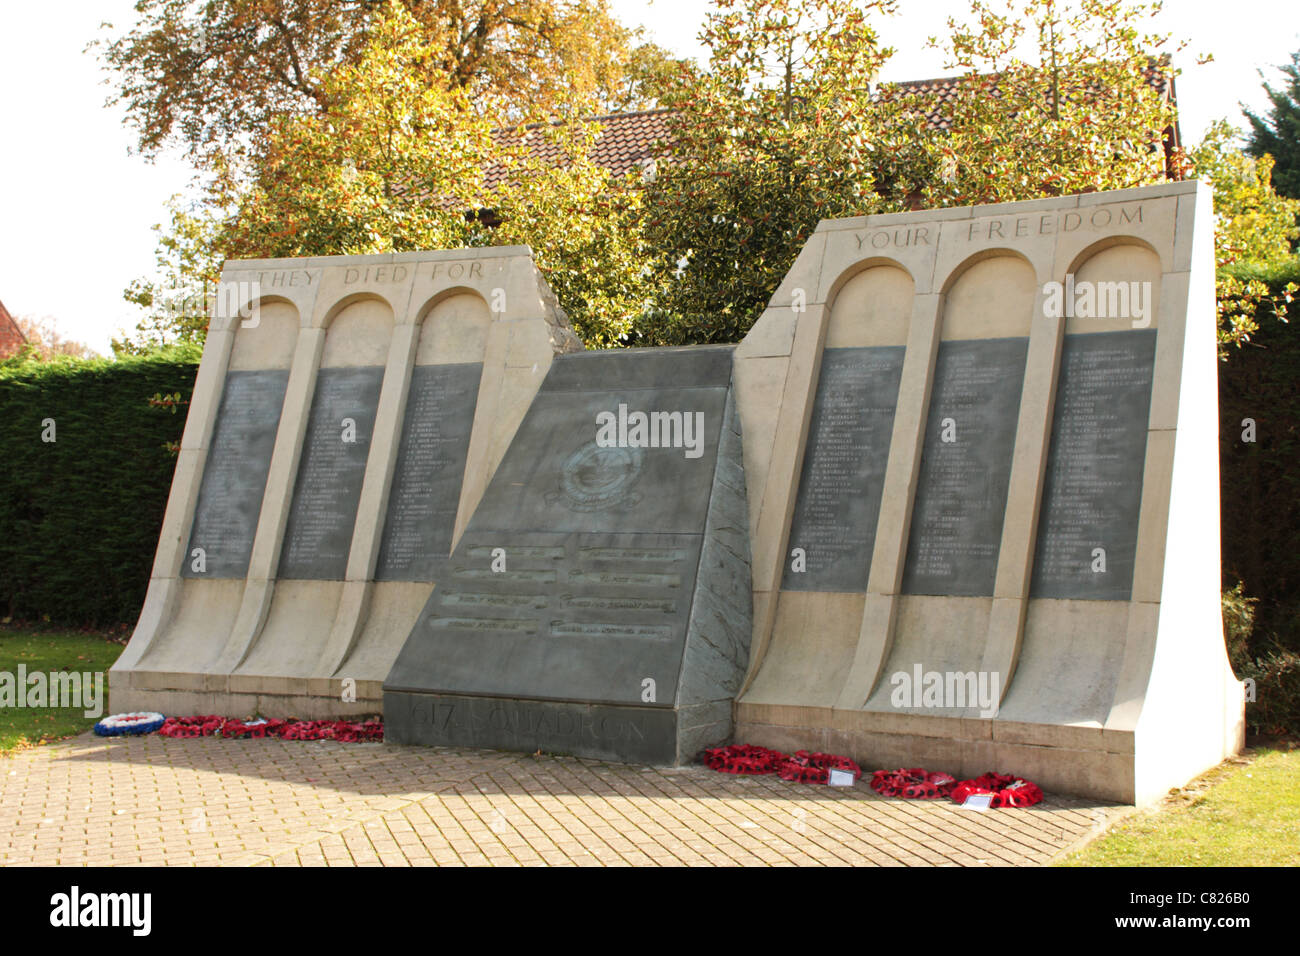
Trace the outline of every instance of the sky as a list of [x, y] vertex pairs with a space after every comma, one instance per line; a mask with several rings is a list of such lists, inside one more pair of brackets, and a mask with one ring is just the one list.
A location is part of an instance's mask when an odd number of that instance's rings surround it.
[[[132, 0], [60, 0], [36, 5], [8, 0], [0, 4], [0, 162], [0, 299], [13, 315], [52, 316], [61, 333], [108, 355], [112, 335], [137, 323], [138, 311], [121, 297], [131, 280], [152, 274], [157, 236], [151, 227], [165, 220], [167, 198], [188, 189], [190, 176], [184, 155], [167, 155], [151, 163], [129, 152], [133, 139], [120, 108], [105, 108], [110, 91], [93, 52], [84, 51], [107, 20], [121, 31], [133, 22]], [[1230, 5], [1204, 0], [1171, 0], [1150, 27], [1192, 41], [1176, 62], [1183, 72], [1176, 82], [1184, 143], [1196, 143], [1210, 122], [1223, 116], [1241, 126], [1240, 101], [1259, 112], [1268, 105], [1257, 69], [1278, 86], [1277, 70], [1300, 45], [1300, 19], [1294, 0], [1235, 0]], [[967, 0], [900, 0], [898, 14], [879, 23], [882, 39], [897, 51], [882, 73], [888, 81], [949, 75], [940, 52], [925, 48], [929, 36], [943, 30], [947, 17], [967, 11]], [[621, 21], [644, 28], [648, 38], [680, 55], [708, 58], [696, 37], [705, 8], [701, 0], [611, 0]], [[1197, 67], [1197, 54], [1213, 53], [1214, 62]]]

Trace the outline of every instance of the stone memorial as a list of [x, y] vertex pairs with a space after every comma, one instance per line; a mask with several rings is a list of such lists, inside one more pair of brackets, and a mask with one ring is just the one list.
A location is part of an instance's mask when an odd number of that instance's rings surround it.
[[132, 639], [109, 676], [114, 710], [154, 709], [166, 712], [318, 717], [379, 712], [383, 679], [436, 582], [435, 573], [462, 532], [555, 354], [582, 348], [523, 246], [486, 249], [226, 263], [185, 429], [146, 603]]
[[740, 432], [731, 397], [731, 347], [586, 352], [557, 358], [384, 684], [386, 739], [393, 742], [565, 753], [655, 764], [688, 763], [701, 748], [730, 740], [733, 700], [745, 670], [751, 628], [747, 521]]
[[1219, 606], [1217, 387], [1211, 196], [1191, 181], [1109, 193], [821, 222], [759, 320], [739, 345], [584, 353], [524, 248], [227, 263], [192, 402], [145, 607], [109, 684], [114, 710], [317, 716], [383, 712], [389, 742], [565, 753], [655, 764], [688, 763], [702, 747], [732, 741], [846, 754], [868, 767], [926, 766], [967, 776], [1009, 770], [1057, 791], [1146, 804], [1243, 746], [1243, 689], [1227, 664]]
[[1219, 606], [1219, 535], [1213, 229], [1209, 191], [1190, 181], [1119, 192], [822, 222], [736, 355], [736, 397], [743, 430], [753, 558], [754, 626], [748, 674], [736, 706], [737, 740], [781, 748], [842, 752], [871, 767], [925, 766], [970, 776], [992, 769], [1025, 775], [1054, 790], [1146, 804], [1242, 747], [1243, 691], [1227, 663]]

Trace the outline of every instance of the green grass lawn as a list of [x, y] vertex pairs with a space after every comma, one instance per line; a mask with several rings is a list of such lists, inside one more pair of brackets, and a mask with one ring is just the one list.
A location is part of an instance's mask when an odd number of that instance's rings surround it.
[[1101, 838], [1061, 862], [1064, 866], [1300, 866], [1300, 747], [1283, 745], [1279, 749], [1261, 748], [1248, 753], [1245, 760], [1226, 764], [1196, 780], [1157, 807], [1134, 814]]
[[[56, 671], [102, 673], [104, 690], [100, 706], [107, 708], [108, 670], [125, 646], [99, 634], [38, 629], [0, 628], [0, 670], [17, 676], [19, 665], [25, 665], [27, 674]], [[24, 708], [0, 706], [0, 755], [81, 733], [91, 728], [97, 719], [83, 716], [83, 708]]]

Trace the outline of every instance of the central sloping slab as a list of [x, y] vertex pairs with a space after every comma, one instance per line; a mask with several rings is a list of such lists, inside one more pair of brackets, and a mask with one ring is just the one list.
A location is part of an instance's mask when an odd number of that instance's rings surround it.
[[565, 752], [598, 758], [664, 764], [687, 762], [701, 748], [730, 738], [733, 700], [747, 666], [751, 608], [747, 518], [739, 426], [731, 398], [730, 347], [586, 353], [556, 359], [384, 685], [386, 736], [391, 742]]

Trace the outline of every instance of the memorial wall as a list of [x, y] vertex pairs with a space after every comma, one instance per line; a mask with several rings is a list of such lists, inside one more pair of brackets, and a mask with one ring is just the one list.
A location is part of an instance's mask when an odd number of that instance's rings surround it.
[[1213, 223], [1207, 190], [1193, 182], [1118, 192], [822, 222], [736, 355], [736, 385], [749, 489], [755, 620], [748, 677], [737, 704], [737, 739], [776, 747], [846, 753], [868, 766], [932, 766], [965, 776], [1008, 768], [1058, 790], [1129, 802], [1148, 802], [1241, 748], [1243, 695], [1226, 659], [1218, 602], [1219, 568]]
[[148, 708], [167, 712], [317, 716], [379, 712], [382, 681], [435, 583], [439, 562], [449, 555], [556, 353], [582, 348], [524, 247], [226, 263], [193, 397], [144, 611], [128, 647], [110, 674], [111, 705], [118, 710]]
[[1007, 769], [1058, 791], [1144, 804], [1242, 747], [1243, 693], [1226, 660], [1219, 606], [1217, 378], [1210, 193], [1192, 182], [1027, 202], [822, 222], [758, 321], [739, 345], [584, 353], [524, 247], [227, 264], [193, 397], [144, 611], [109, 683], [113, 709], [305, 717], [382, 712], [389, 742], [554, 751], [661, 765], [690, 762], [700, 747], [731, 741], [846, 754], [868, 767], [929, 766], [967, 777]]

